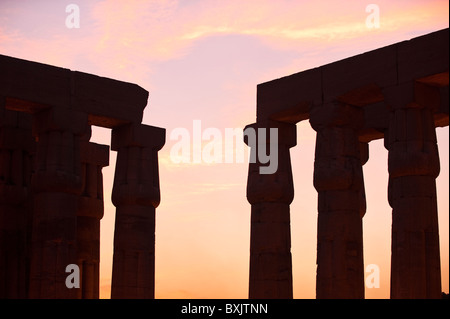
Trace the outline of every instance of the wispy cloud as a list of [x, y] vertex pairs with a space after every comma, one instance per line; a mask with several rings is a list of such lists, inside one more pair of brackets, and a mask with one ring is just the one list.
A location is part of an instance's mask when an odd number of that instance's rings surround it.
[[[178, 58], [188, 53], [193, 44], [198, 40], [215, 35], [236, 34], [256, 37], [268, 45], [279, 49], [304, 50], [305, 46], [323, 42], [330, 43], [364, 37], [375, 33], [365, 27], [365, 3], [358, 1], [347, 1], [343, 3], [329, 3], [302, 1], [271, 1], [267, 0], [255, 1], [205, 1], [185, 2], [174, 0], [137, 1], [111, 1], [89, 2], [80, 0], [82, 24], [80, 30], [68, 32], [63, 23], [64, 14], [60, 5], [51, 15], [46, 12], [45, 16], [62, 16], [53, 20], [61, 22], [49, 32], [46, 28], [38, 37], [23, 32], [31, 28], [18, 29], [10, 24], [13, 18], [0, 20], [0, 49], [5, 53], [46, 62], [53, 61], [70, 66], [81, 57], [88, 66], [95, 66], [101, 74], [109, 75], [121, 74], [124, 80], [135, 79], [145, 79], [152, 71], [152, 65], [159, 62]], [[414, 24], [418, 28], [430, 28], [448, 25], [448, 2], [440, 1], [415, 1], [407, 6], [402, 2], [379, 1], [381, 13], [381, 28], [378, 33], [386, 34], [401, 30], [410, 30], [410, 25]], [[20, 10], [18, 6], [11, 14], [19, 15]], [[19, 17], [26, 19], [30, 14]], [[34, 15], [44, 14], [38, 11]]]

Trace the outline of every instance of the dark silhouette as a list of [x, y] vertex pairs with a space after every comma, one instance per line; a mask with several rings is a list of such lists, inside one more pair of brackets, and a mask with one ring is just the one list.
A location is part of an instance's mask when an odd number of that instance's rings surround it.
[[109, 146], [89, 142], [92, 124], [112, 129], [111, 149], [117, 152], [117, 158], [112, 200], [117, 209], [114, 239], [114, 252], [111, 294], [113, 298], [154, 298], [154, 257], [155, 210], [160, 201], [157, 153], [165, 143], [165, 129], [141, 124], [144, 109], [147, 103], [148, 92], [137, 85], [61, 68], [0, 55], [0, 298], [99, 298], [100, 221], [104, 214], [102, 168], [109, 164]]
[[265, 129], [278, 128], [278, 139], [268, 141], [278, 145], [278, 170], [272, 175], [259, 174], [261, 163], [250, 163], [247, 187], [247, 198], [251, 206], [251, 239], [249, 298], [292, 298], [292, 278], [290, 222], [290, 207], [294, 194], [289, 148], [296, 146], [296, 123], [307, 119], [317, 133], [314, 169], [314, 186], [318, 192], [317, 260], [316, 298], [364, 298], [364, 274], [362, 220], [366, 210], [363, 172], [362, 167], [369, 159], [368, 142], [382, 138], [389, 155], [387, 171], [389, 172], [388, 199], [392, 209], [391, 298], [441, 298], [441, 278], [436, 190], [436, 180], [440, 167], [435, 128], [449, 125], [448, 71], [449, 67], [449, 28], [442, 30], [258, 85], [257, 90], [257, 122], [250, 127]]

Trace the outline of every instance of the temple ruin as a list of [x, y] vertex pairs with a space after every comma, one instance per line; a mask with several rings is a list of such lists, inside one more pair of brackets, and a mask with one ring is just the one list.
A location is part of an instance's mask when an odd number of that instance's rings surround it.
[[[249, 298], [293, 298], [290, 223], [290, 205], [294, 197], [294, 185], [291, 167], [290, 149], [296, 145], [296, 123], [307, 119], [317, 133], [314, 172], [314, 185], [318, 192], [317, 265], [316, 298], [364, 298], [364, 277], [362, 223], [366, 208], [362, 166], [369, 160], [368, 142], [383, 138], [388, 154], [389, 182], [387, 196], [392, 209], [391, 298], [440, 298], [441, 282], [436, 182], [440, 167], [435, 128], [449, 125], [449, 30], [446, 29], [258, 85], [257, 92], [257, 120], [250, 128], [278, 128], [278, 140], [268, 138], [267, 143], [278, 143], [278, 170], [273, 174], [260, 174], [261, 163], [250, 163], [246, 196], [251, 205], [251, 230]], [[111, 298], [154, 298], [155, 274], [155, 211], [160, 201], [158, 153], [165, 143], [165, 129], [142, 124], [143, 111], [147, 104], [148, 92], [137, 85], [43, 64], [0, 55], [0, 298], [99, 298], [100, 221], [104, 213], [102, 168], [109, 164], [109, 146], [90, 142], [92, 125], [111, 128], [111, 147], [117, 154], [112, 200], [116, 210]], [[66, 266], [76, 264], [80, 270], [80, 290], [66, 287]], [[253, 153], [259, 145], [252, 145]]]
[[[112, 194], [112, 202], [116, 207], [116, 215], [111, 298], [154, 298], [155, 232], [155, 210], [160, 200], [158, 165], [158, 152], [165, 144], [165, 129], [141, 124], [144, 109], [147, 104], [148, 92], [136, 85], [75, 71], [0, 55], [0, 298], [99, 298], [100, 221], [104, 213], [102, 168], [109, 164], [109, 146], [89, 142], [92, 125], [111, 128], [111, 149], [118, 152]], [[66, 285], [66, 267], [71, 264], [78, 265], [80, 272], [80, 289], [69, 289]]]
[[[436, 188], [435, 180], [439, 173], [440, 167], [435, 128], [449, 125], [449, 29], [439, 31], [258, 85], [257, 90], [257, 122], [247, 127], [260, 128], [278, 128], [278, 141], [268, 139], [267, 143], [278, 142], [278, 170], [273, 176], [259, 174], [260, 163], [250, 163], [246, 196], [251, 206], [251, 232], [249, 298], [293, 298], [290, 223], [290, 204], [295, 196], [289, 149], [296, 145], [296, 123], [307, 119], [317, 133], [314, 168], [314, 186], [318, 193], [318, 208], [316, 298], [364, 298], [364, 276], [362, 222], [366, 209], [363, 172], [362, 167], [369, 159], [368, 142], [382, 138], [388, 153], [387, 169], [389, 173], [388, 198], [392, 213], [391, 298], [441, 298], [441, 278]], [[257, 145], [252, 145], [252, 152], [256, 152]]]

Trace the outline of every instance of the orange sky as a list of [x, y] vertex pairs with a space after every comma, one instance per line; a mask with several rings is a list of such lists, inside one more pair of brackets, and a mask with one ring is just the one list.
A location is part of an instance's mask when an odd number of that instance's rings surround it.
[[[241, 128], [255, 121], [257, 84], [448, 27], [448, 1], [377, 1], [380, 11], [380, 29], [368, 29], [365, 24], [367, 1], [251, 1], [166, 0], [146, 1], [71, 1], [80, 7], [80, 29], [68, 29], [65, 25], [65, 1], [27, 1], [1, 0], [0, 5], [0, 54], [13, 56], [136, 83], [150, 92], [149, 102], [144, 115], [143, 123], [167, 128], [167, 143], [160, 153], [161, 205], [157, 208], [156, 243], [156, 298], [246, 298], [248, 290], [250, 207], [245, 197], [248, 165], [244, 163], [198, 164], [174, 163], [170, 157], [170, 149], [177, 142], [169, 139], [171, 131], [177, 128], [185, 128], [192, 132], [193, 120], [201, 120], [203, 128], [214, 127], [224, 132], [225, 128]], [[295, 188], [295, 199], [291, 206], [291, 219], [294, 289], [294, 298], [315, 298], [317, 194], [312, 184], [315, 136], [307, 121], [297, 125], [298, 143], [291, 151]], [[387, 152], [381, 140], [370, 143], [370, 158], [364, 169], [368, 208], [364, 221], [365, 264], [377, 264], [380, 268], [380, 288], [366, 289], [366, 298], [389, 298], [389, 283], [391, 210], [387, 202]], [[449, 292], [448, 135], [448, 127], [437, 129], [441, 161], [441, 173], [437, 181], [438, 193], [443, 291]], [[104, 169], [105, 215], [102, 221], [101, 272], [101, 298], [109, 298], [115, 208], [110, 201], [116, 152], [111, 152], [110, 166]], [[92, 141], [109, 145], [111, 132], [105, 129], [94, 129]]]

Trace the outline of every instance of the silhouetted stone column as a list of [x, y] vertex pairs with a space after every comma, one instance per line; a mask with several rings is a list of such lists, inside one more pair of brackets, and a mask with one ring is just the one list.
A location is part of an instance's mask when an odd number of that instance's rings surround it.
[[385, 146], [389, 152], [388, 158], [389, 178], [388, 196], [390, 205], [392, 209], [392, 244], [391, 267], [391, 298], [441, 298], [441, 280], [436, 185], [435, 180], [440, 171], [439, 157], [432, 110], [414, 103], [403, 105], [399, 104], [391, 110], [389, 128], [385, 135]]
[[132, 124], [113, 129], [112, 134], [112, 149], [118, 152], [112, 198], [113, 203], [116, 207], [116, 211], [111, 298], [154, 298], [155, 254], [155, 210], [160, 201], [160, 195], [158, 165], [158, 152], [163, 146], [165, 142], [165, 129], [139, 124]]
[[30, 234], [30, 221], [31, 217], [30, 206], [31, 156], [34, 146], [34, 141], [31, 134], [31, 115], [5, 110], [3, 105], [4, 100], [0, 97], [0, 298], [26, 298], [28, 289], [29, 252], [28, 245]]
[[[290, 156], [289, 149], [296, 145], [296, 125], [273, 121], [268, 121], [247, 126], [246, 131], [256, 132], [254, 137], [252, 133], [247, 137], [245, 142], [251, 147], [252, 156], [257, 161], [249, 164], [249, 168], [247, 188], [247, 198], [251, 206], [250, 270], [249, 291], [249, 299], [265, 298], [274, 299], [286, 299], [293, 298], [291, 245], [290, 222], [290, 204], [294, 197], [294, 191]], [[262, 174], [259, 169], [269, 164], [261, 164], [258, 154], [259, 148], [264, 147], [267, 154], [271, 153], [269, 146], [274, 143], [277, 147], [276, 159], [279, 165], [273, 174]], [[269, 128], [277, 128], [278, 138], [269, 133]], [[261, 138], [260, 127], [264, 130], [266, 139]]]
[[100, 252], [100, 222], [104, 213], [103, 188], [103, 183], [102, 168], [109, 164], [109, 146], [105, 145], [101, 145], [89, 142], [90, 133], [86, 135], [80, 145], [82, 166], [81, 172], [83, 179], [82, 192], [78, 202], [77, 229], [77, 251], [78, 265], [80, 269], [81, 285], [80, 289], [78, 290], [79, 298], [88, 299], [99, 299], [99, 274]]
[[318, 106], [312, 110], [310, 120], [312, 126], [317, 132], [314, 171], [314, 185], [318, 193], [317, 267], [316, 288], [316, 297], [320, 299], [327, 298], [364, 298], [364, 271], [363, 250], [362, 217], [365, 212], [365, 200], [362, 165], [368, 158], [367, 144], [362, 144], [358, 141], [357, 128], [362, 125], [363, 114], [360, 108], [336, 103], [324, 106]]
[[31, 265], [29, 298], [77, 298], [77, 289], [69, 289], [66, 285], [66, 278], [69, 274], [65, 272], [68, 265], [77, 263], [76, 239], [77, 235], [77, 216], [78, 198], [81, 193], [82, 182], [81, 175], [80, 148], [80, 136], [86, 132], [88, 126], [86, 114], [55, 107], [45, 110], [33, 115], [33, 134], [37, 137], [36, 170], [32, 176], [32, 185], [34, 194]]

